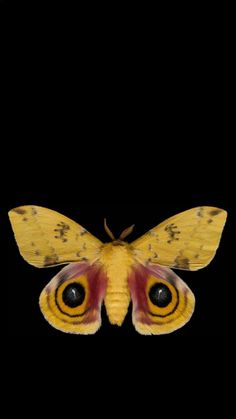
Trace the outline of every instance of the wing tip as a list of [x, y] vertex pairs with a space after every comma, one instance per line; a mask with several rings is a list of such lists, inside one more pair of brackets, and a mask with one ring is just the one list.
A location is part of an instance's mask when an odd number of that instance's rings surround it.
[[13, 208], [8, 211], [8, 215], [10, 218], [10, 215], [16, 214], [21, 215], [25, 215], [27, 213], [27, 209], [32, 208], [36, 208], [36, 206], [34, 205], [20, 205], [22, 206], [18, 206]]

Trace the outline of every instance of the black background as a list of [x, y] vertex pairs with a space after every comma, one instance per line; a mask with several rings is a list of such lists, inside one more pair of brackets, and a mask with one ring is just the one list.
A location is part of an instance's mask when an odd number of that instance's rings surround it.
[[[235, 207], [235, 153], [232, 146], [235, 136], [235, 96], [234, 39], [235, 15], [231, 10], [216, 17], [211, 5], [207, 11], [194, 2], [189, 9], [176, 3], [175, 11], [168, 2], [165, 12], [143, 12], [143, 6], [128, 13], [122, 8], [107, 15], [106, 5], [99, 20], [97, 10], [74, 16], [75, 22], [71, 25], [71, 10], [67, 19], [58, 18], [43, 11], [43, 17], [37, 26], [38, 9], [33, 16], [27, 12], [24, 19], [16, 18], [20, 28], [14, 34], [11, 15], [3, 37], [6, 53], [2, 83], [6, 93], [1, 117], [5, 130], [1, 145], [1, 229], [3, 241], [2, 254], [7, 250], [6, 260], [2, 260], [2, 272], [7, 279], [7, 292], [3, 294], [2, 303], [7, 301], [8, 343], [7, 372], [11, 382], [10, 394], [13, 401], [18, 394], [18, 401], [7, 405], [7, 409], [17, 406], [18, 411], [33, 413], [26, 399], [33, 389], [37, 414], [41, 405], [45, 416], [45, 400], [50, 402], [54, 415], [57, 405], [75, 406], [76, 414], [89, 396], [89, 406], [104, 415], [108, 402], [115, 406], [116, 413], [143, 408], [147, 418], [153, 407], [157, 416], [163, 409], [166, 418], [172, 407], [175, 415], [189, 413], [188, 402], [194, 414], [199, 408], [200, 417], [206, 416], [206, 410], [219, 412], [219, 405], [223, 410], [222, 418], [230, 403], [231, 378], [235, 356], [229, 357], [233, 347], [229, 341], [235, 328], [228, 320], [228, 311], [236, 305], [231, 303], [233, 282]], [[198, 272], [179, 272], [180, 276], [192, 289], [197, 298], [196, 310], [190, 323], [177, 332], [167, 336], [141, 337], [134, 331], [129, 313], [122, 328], [110, 326], [104, 310], [102, 329], [94, 336], [74, 336], [55, 331], [44, 319], [37, 304], [40, 292], [60, 268], [39, 270], [27, 264], [20, 256], [7, 217], [7, 211], [16, 206], [27, 204], [42, 205], [60, 212], [80, 223], [100, 239], [107, 240], [102, 224], [105, 215], [115, 235], [134, 222], [137, 226], [130, 239], [134, 239], [173, 214], [200, 205], [211, 205], [229, 210], [229, 217], [217, 255], [210, 266]], [[25, 375], [28, 386], [21, 385]], [[114, 25], [118, 13], [118, 22]]]

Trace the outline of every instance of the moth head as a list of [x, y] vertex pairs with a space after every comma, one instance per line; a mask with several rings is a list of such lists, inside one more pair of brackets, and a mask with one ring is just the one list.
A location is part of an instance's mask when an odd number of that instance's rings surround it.
[[122, 245], [122, 243], [125, 239], [126, 238], [132, 233], [135, 226], [136, 225], [133, 225], [125, 229], [121, 234], [119, 238], [120, 239], [116, 239], [113, 233], [110, 229], [107, 224], [107, 221], [105, 217], [104, 222], [104, 227], [106, 232], [112, 240], [114, 243], [112, 244]]

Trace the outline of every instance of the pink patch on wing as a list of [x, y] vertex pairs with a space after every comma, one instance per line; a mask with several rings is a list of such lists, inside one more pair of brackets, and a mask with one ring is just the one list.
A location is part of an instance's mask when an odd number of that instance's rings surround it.
[[147, 281], [150, 275], [154, 276], [158, 279], [163, 279], [171, 284], [176, 287], [177, 277], [175, 273], [166, 267], [150, 265], [148, 267], [140, 264], [136, 264], [133, 268], [132, 272], [129, 278], [129, 284], [133, 306], [133, 311], [135, 318], [143, 323], [147, 324], [151, 324], [153, 323], [147, 315], [149, 310], [148, 301], [148, 296], [146, 290], [147, 285]]
[[132, 271], [128, 281], [130, 289], [133, 304], [133, 308], [136, 313], [136, 310], [146, 311], [147, 309], [148, 302], [147, 301], [146, 289], [147, 281], [148, 277], [150, 274], [147, 268], [142, 265], [135, 265]]
[[90, 269], [87, 270], [86, 274], [88, 279], [89, 291], [89, 296], [88, 305], [89, 311], [84, 322], [88, 323], [94, 321], [99, 315], [100, 317], [101, 306], [104, 299], [107, 285], [107, 279], [106, 275], [101, 266], [97, 265], [93, 265]]
[[74, 320], [73, 324], [86, 323], [90, 323], [95, 321], [99, 319], [100, 317], [101, 306], [104, 299], [107, 285], [107, 277], [101, 266], [97, 264], [91, 265], [87, 263], [72, 263], [61, 270], [51, 281], [46, 288], [46, 291], [48, 295], [54, 290], [52, 289], [57, 289], [60, 285], [69, 280], [77, 279], [81, 276], [86, 276], [88, 281], [88, 290], [89, 296], [86, 309], [86, 313], [85, 318], [81, 321], [79, 318]]

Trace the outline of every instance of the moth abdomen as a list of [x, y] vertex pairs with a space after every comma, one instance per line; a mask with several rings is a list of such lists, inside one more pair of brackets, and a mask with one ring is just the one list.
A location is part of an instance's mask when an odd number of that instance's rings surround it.
[[111, 324], [121, 326], [127, 314], [129, 306], [131, 300], [129, 287], [128, 284], [128, 279], [133, 263], [133, 256], [129, 249], [128, 243], [123, 246], [114, 246], [112, 241], [112, 243], [105, 245], [103, 249], [103, 253], [101, 257], [101, 261], [104, 267], [108, 279], [106, 292], [105, 303], [107, 314]]
[[125, 288], [117, 290], [112, 289], [112, 287], [108, 287], [106, 294], [105, 303], [107, 314], [109, 318], [109, 320], [111, 324], [121, 326], [127, 314], [130, 302], [130, 294], [128, 288], [128, 286], [126, 290]]

